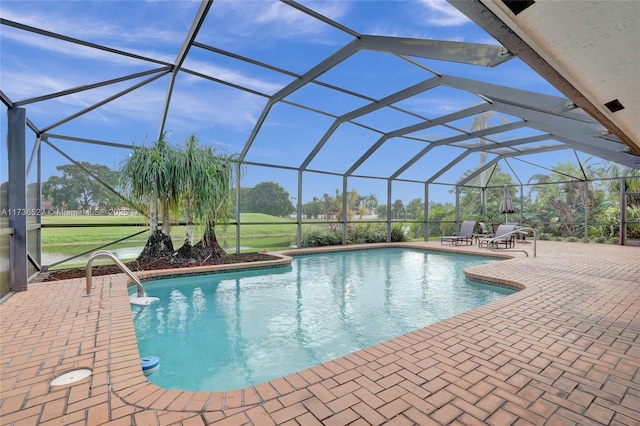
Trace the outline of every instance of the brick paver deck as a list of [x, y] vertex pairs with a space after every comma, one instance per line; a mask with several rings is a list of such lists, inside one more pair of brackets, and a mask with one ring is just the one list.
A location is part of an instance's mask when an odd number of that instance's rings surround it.
[[[471, 268], [467, 273], [476, 278], [520, 286], [522, 291], [444, 321], [283, 378], [244, 389], [224, 392], [182, 392], [151, 385], [142, 373], [127, 294], [124, 275], [95, 278], [94, 296], [84, 298], [84, 279], [31, 285], [28, 291], [11, 296], [1, 306], [1, 376], [0, 425], [170, 425], [275, 425], [444, 425], [530, 425], [640, 425], [640, 247], [538, 241], [538, 258], [516, 253], [512, 259]], [[92, 368], [92, 375], [72, 385], [50, 387], [52, 378], [76, 368]], [[489, 252], [475, 247], [451, 247], [455, 250]], [[417, 246], [441, 249], [440, 243], [424, 243]], [[517, 244], [532, 253], [532, 244]]]

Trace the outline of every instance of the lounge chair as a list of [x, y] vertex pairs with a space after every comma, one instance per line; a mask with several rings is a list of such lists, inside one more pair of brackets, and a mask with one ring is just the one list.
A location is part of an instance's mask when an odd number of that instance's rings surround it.
[[492, 237], [494, 233], [490, 230], [488, 228], [484, 222], [478, 222], [479, 225], [481, 229], [482, 230], [478, 233], [474, 233], [474, 237], [479, 241], [480, 239]]
[[516, 230], [516, 225], [510, 224], [500, 224], [497, 229], [494, 236], [489, 238], [483, 238], [479, 240], [478, 245], [480, 247], [492, 247], [499, 248], [502, 244], [506, 248], [514, 247], [516, 236], [516, 234], [504, 235]]
[[[516, 222], [508, 221], [504, 223], [507, 225], [515, 225], [515, 229], [519, 229], [521, 227], [519, 222]], [[517, 241], [520, 241], [523, 237], [523, 235], [521, 234], [516, 234], [515, 238], [516, 238]]]
[[451, 236], [445, 236], [441, 237], [441, 244], [448, 243], [457, 245], [460, 244], [468, 245], [472, 245], [474, 237], [473, 237], [476, 221], [468, 220], [462, 222], [460, 230]]

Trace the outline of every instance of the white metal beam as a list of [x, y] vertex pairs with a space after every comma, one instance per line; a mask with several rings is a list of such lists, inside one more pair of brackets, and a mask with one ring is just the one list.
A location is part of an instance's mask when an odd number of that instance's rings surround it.
[[173, 65], [172, 74], [169, 82], [162, 112], [158, 135], [158, 141], [162, 137], [164, 130], [173, 92], [175, 81], [183, 63], [185, 61], [187, 54], [191, 48], [199, 30], [200, 29], [213, 2], [213, 0], [202, 0], [199, 8], [178, 54], [177, 55]]
[[502, 46], [474, 43], [395, 37], [368, 35], [361, 35], [363, 45], [362, 49], [365, 50], [411, 56], [474, 65], [492, 67], [504, 62], [514, 57], [507, 49]]

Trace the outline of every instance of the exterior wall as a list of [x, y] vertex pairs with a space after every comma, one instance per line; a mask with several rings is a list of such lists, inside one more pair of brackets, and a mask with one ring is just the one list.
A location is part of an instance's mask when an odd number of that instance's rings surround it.
[[[8, 228], [8, 215], [0, 214], [0, 298], [9, 293], [9, 242], [10, 236], [4, 234]], [[8, 155], [6, 143], [0, 143], [0, 212], [5, 211], [8, 207]], [[7, 120], [6, 111], [3, 111], [1, 119], [6, 126]]]

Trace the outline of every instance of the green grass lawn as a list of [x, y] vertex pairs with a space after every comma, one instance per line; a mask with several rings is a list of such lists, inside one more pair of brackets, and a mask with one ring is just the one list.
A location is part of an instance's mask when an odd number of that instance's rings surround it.
[[[44, 250], [51, 250], [63, 246], [88, 245], [86, 244], [100, 245], [129, 236], [135, 233], [149, 229], [146, 218], [141, 216], [42, 216], [42, 242]], [[249, 239], [261, 239], [265, 241], [271, 238], [278, 242], [276, 247], [289, 246], [281, 241], [283, 237], [288, 237], [291, 241], [295, 240], [297, 229], [296, 219], [292, 218], [285, 218], [272, 216], [260, 213], [241, 213], [240, 218], [240, 237], [241, 241]], [[234, 224], [221, 225], [216, 228], [216, 234], [219, 239], [235, 242], [236, 228]], [[172, 239], [181, 243], [186, 236], [186, 226], [172, 226], [171, 231]], [[137, 244], [146, 242], [147, 234], [144, 233], [126, 240], [126, 244]], [[326, 224], [323, 219], [303, 221], [305, 226], [316, 224]], [[202, 227], [196, 227], [196, 241], [201, 237], [204, 231]], [[261, 247], [269, 248], [264, 241]]]
[[[140, 234], [103, 248], [107, 250], [123, 249], [143, 246], [147, 242], [148, 232], [147, 218], [141, 216], [42, 216], [42, 249], [44, 258], [66, 258], [94, 250], [111, 242], [125, 238], [143, 230]], [[242, 213], [240, 217], [240, 251], [283, 250], [296, 242], [297, 226], [295, 218], [282, 218], [259, 213]], [[231, 252], [235, 252], [236, 242], [236, 225], [229, 224], [225, 226], [221, 225], [216, 228], [216, 235], [221, 246]], [[171, 231], [174, 248], [178, 249], [183, 244], [186, 233], [186, 226], [172, 226]], [[321, 219], [313, 220], [305, 220], [302, 225], [306, 228], [315, 224], [326, 226], [326, 221]], [[199, 240], [205, 231], [202, 227], [197, 227], [195, 241]], [[75, 264], [65, 263], [60, 267], [83, 266], [83, 263]]]
[[[148, 236], [148, 225], [145, 218], [140, 216], [42, 216], [42, 247], [43, 255], [54, 255], [58, 258], [74, 256], [142, 231], [142, 233], [118, 243], [109, 246], [104, 249], [119, 249], [144, 246]], [[297, 226], [293, 218], [282, 218], [256, 213], [242, 213], [240, 223], [263, 223], [256, 225], [242, 225], [240, 236], [241, 251], [259, 251], [265, 249], [277, 250], [289, 247], [296, 237]], [[221, 225], [216, 228], [216, 235], [221, 245], [228, 250], [235, 251], [236, 241], [236, 226], [231, 224], [226, 226]], [[175, 249], [183, 244], [186, 233], [186, 226], [172, 226], [171, 233]], [[201, 227], [196, 227], [196, 241], [200, 239], [205, 230]], [[65, 262], [64, 267], [73, 266]]]
[[145, 217], [140, 215], [128, 216], [74, 216], [52, 215], [46, 215], [41, 217], [41, 221], [43, 225], [59, 225], [74, 226], [100, 224], [109, 225], [136, 224], [146, 225], [149, 220]]
[[[43, 226], [42, 235], [43, 245], [87, 243], [104, 243], [125, 237], [148, 228], [145, 217], [134, 216], [43, 216], [42, 221]], [[251, 223], [262, 222], [266, 225], [242, 225], [241, 230], [241, 237], [280, 235], [293, 233], [295, 236], [296, 228], [295, 219], [275, 217], [257, 213], [242, 213], [241, 218], [241, 223]], [[219, 225], [216, 230], [216, 234], [221, 238], [235, 238], [235, 225]], [[186, 234], [186, 226], [172, 226], [171, 233], [174, 239], [182, 240]], [[145, 241], [147, 237], [144, 233], [134, 239]], [[196, 229], [196, 234], [200, 237], [204, 231], [201, 227]], [[48, 225], [59, 225], [62, 227], [48, 227]]]

